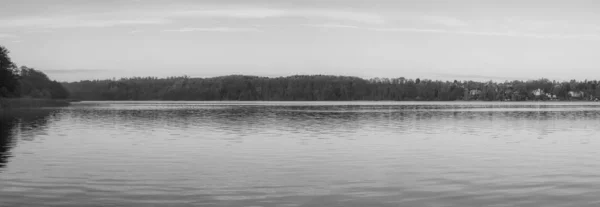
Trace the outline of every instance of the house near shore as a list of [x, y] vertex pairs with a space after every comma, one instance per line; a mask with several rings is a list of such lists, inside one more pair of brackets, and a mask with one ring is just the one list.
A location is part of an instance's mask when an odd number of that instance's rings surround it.
[[535, 89], [537, 90], [533, 90], [532, 93], [534, 96], [539, 96], [544, 95], [544, 91], [541, 89]]
[[553, 94], [549, 93], [546, 93], [545, 95], [552, 100], [556, 100], [557, 98], [557, 96]]
[[471, 90], [470, 89], [469, 94], [470, 96], [474, 96], [479, 95], [481, 94], [481, 90], [475, 89]]
[[584, 96], [584, 92], [580, 91], [569, 91], [568, 94], [570, 97], [575, 98], [583, 98]]

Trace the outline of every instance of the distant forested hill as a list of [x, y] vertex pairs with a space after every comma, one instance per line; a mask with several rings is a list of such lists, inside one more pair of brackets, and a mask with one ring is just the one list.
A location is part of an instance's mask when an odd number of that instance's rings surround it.
[[182, 77], [158, 78], [151, 77], [139, 78], [125, 78], [117, 80], [98, 80], [63, 83], [70, 93], [72, 99], [91, 100], [243, 100], [284, 101], [321, 101], [344, 100], [418, 100], [441, 101], [464, 100], [483, 100], [487, 101], [502, 100], [522, 101], [527, 100], [559, 100], [582, 99], [591, 100], [600, 95], [600, 89], [596, 90], [598, 86], [598, 81], [581, 81], [559, 82], [543, 79], [532, 81], [491, 82], [459, 81], [440, 81], [398, 78], [390, 79], [386, 78], [364, 79], [356, 77], [317, 75], [302, 75], [274, 78], [236, 75], [208, 78], [191, 78], [186, 76]]

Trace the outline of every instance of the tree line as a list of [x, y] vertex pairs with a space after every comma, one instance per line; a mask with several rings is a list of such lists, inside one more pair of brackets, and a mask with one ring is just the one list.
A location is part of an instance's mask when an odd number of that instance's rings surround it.
[[40, 71], [25, 66], [17, 67], [15, 63], [14, 64], [9, 56], [8, 57], [9, 51], [4, 47], [0, 45], [0, 98], [30, 98], [53, 99], [65, 99], [69, 97], [69, 93], [65, 87], [60, 83], [50, 79], [47, 75]]
[[223, 76], [208, 78], [192, 78], [187, 76], [163, 78], [149, 77], [139, 77], [103, 80], [89, 80], [61, 83], [51, 80], [43, 72], [24, 66], [19, 68], [11, 61], [6, 48], [0, 46], [0, 97], [23, 97], [53, 99], [106, 100], [197, 100], [208, 101], [212, 100], [269, 101], [340, 101], [363, 100], [426, 101], [478, 100], [487, 101], [565, 100], [596, 100], [600, 95], [599, 81], [593, 80], [578, 81], [574, 80], [561, 82], [544, 79], [525, 81], [485, 82], [475, 81], [448, 81], [399, 78], [381, 78], [365, 79], [357, 77], [322, 75], [299, 75], [284, 77], [267, 77], [236, 75]]
[[321, 75], [299, 75], [284, 77], [266, 77], [235, 75], [207, 78], [192, 78], [187, 76], [162, 78], [150, 77], [140, 77], [104, 80], [89, 80], [67, 83], [63, 83], [70, 93], [72, 99], [89, 100], [200, 100], [204, 101], [217, 100], [262, 101], [336, 101], [369, 100], [420, 101], [443, 101], [466, 100], [499, 101], [554, 100], [594, 100], [600, 96], [599, 81], [566, 81], [560, 82], [544, 79], [525, 81], [486, 82], [468, 81], [447, 81], [398, 78], [381, 78], [365, 79], [357, 77]]

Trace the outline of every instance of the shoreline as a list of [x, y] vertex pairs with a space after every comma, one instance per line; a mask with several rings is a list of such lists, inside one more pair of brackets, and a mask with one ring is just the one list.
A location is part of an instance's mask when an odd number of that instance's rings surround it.
[[119, 102], [152, 101], [171, 101], [175, 102], [179, 101], [208, 102], [271, 102], [598, 102], [600, 101], [584, 100], [540, 100], [518, 101], [504, 101], [496, 100], [492, 101], [476, 100], [455, 100], [451, 101], [431, 100], [178, 100], [158, 99], [136, 100], [99, 100], [95, 99], [85, 100], [78, 99], [76, 100], [64, 100], [71, 103], [78, 102], [87, 102], [104, 101]]
[[2, 98], [0, 101], [0, 110], [21, 109], [33, 108], [56, 107], [64, 107], [70, 105], [71, 101], [63, 99], [43, 99], [21, 98]]
[[372, 101], [374, 100], [358, 100], [340, 101], [336, 100], [328, 101], [266, 101], [260, 100], [252, 101], [246, 100], [242, 101], [236, 100], [212, 100], [208, 101], [192, 100], [82, 100], [77, 102], [82, 104], [91, 103], [117, 103], [130, 104], [141, 103], [139, 104], [148, 103], [197, 103], [216, 104], [220, 103], [241, 104], [272, 104], [276, 103], [289, 104], [301, 103], [314, 104], [326, 103], [337, 104], [358, 104], [362, 103], [367, 104], [462, 104], [533, 104], [600, 104], [598, 101], [581, 100], [565, 101], [479, 101], [475, 100], [471, 101], [406, 101], [384, 100]]

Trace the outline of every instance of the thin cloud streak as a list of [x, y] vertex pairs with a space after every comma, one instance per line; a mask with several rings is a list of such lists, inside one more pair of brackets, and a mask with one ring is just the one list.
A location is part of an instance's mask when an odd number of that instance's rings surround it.
[[99, 28], [120, 26], [131, 25], [147, 25], [164, 24], [169, 23], [169, 20], [163, 19], [121, 19], [113, 20], [91, 19], [83, 19], [73, 16], [68, 17], [33, 17], [20, 19], [16, 19], [0, 20], [0, 27], [30, 27], [47, 28], [45, 29], [54, 28], [77, 28], [82, 27]]
[[292, 14], [300, 16], [311, 16], [322, 17], [337, 20], [342, 20], [358, 22], [362, 23], [375, 24], [383, 24], [387, 22], [384, 17], [380, 15], [376, 14], [359, 12], [340, 11], [332, 10], [299, 10]]
[[468, 31], [460, 31], [437, 29], [431, 29], [409, 28], [366, 28], [369, 30], [385, 32], [411, 32], [432, 33], [455, 34], [466, 35], [489, 36], [519, 37], [537, 38], [544, 39], [600, 39], [600, 34], [551, 34], [533, 33], [511, 32], [490, 32]]
[[261, 30], [254, 28], [246, 28], [226, 27], [220, 27], [200, 28], [194, 28], [188, 27], [186, 28], [175, 29], [167, 30], [162, 30], [165, 32], [260, 32]]
[[142, 25], [160, 25], [169, 24], [183, 19], [206, 18], [226, 18], [249, 19], [284, 18], [304, 18], [323, 19], [341, 21], [346, 21], [365, 24], [384, 24], [386, 21], [384, 17], [379, 14], [355, 11], [316, 9], [289, 9], [267, 8], [249, 8], [229, 8], [198, 10], [179, 9], [168, 11], [156, 11], [152, 12], [144, 11], [130, 11], [124, 12], [120, 11], [108, 13], [82, 14], [47, 16], [35, 16], [17, 17], [10, 19], [0, 19], [0, 28], [24, 27], [48, 29], [65, 28], [100, 28], [121, 26]]
[[238, 8], [232, 9], [223, 9], [201, 10], [197, 10], [175, 11], [170, 13], [167, 13], [167, 17], [214, 17], [237, 18], [263, 18], [280, 17], [286, 15], [287, 11], [277, 9], [259, 8], [246, 8], [242, 9]]
[[200, 10], [178, 11], [173, 12], [165, 17], [214, 17], [231, 18], [252, 19], [275, 18], [318, 18], [365, 23], [370, 24], [384, 24], [386, 21], [384, 17], [380, 15], [372, 13], [350, 11], [338, 10], [312, 9], [283, 9], [261, 8], [233, 8], [229, 9]]
[[418, 16], [420, 20], [431, 23], [448, 27], [463, 27], [470, 26], [468, 25], [470, 24], [465, 21], [456, 18], [445, 16], [437, 16], [428, 15], [424, 16]]
[[361, 29], [361, 27], [351, 25], [335, 24], [304, 24], [301, 26], [309, 27], [326, 28], [330, 28], [355, 29]]
[[0, 33], [0, 39], [9, 38], [17, 38], [18, 36], [11, 34]]
[[389, 28], [361, 27], [352, 25], [334, 24], [304, 24], [301, 26], [310, 27], [324, 28], [339, 29], [360, 29], [372, 31], [383, 32], [403, 32], [426, 33], [452, 34], [463, 35], [488, 36], [511, 37], [524, 37], [529, 38], [552, 39], [589, 39], [600, 40], [600, 34], [562, 34], [540, 33], [509, 32], [484, 32], [476, 31], [454, 30], [439, 29], [419, 28], [399, 27]]

